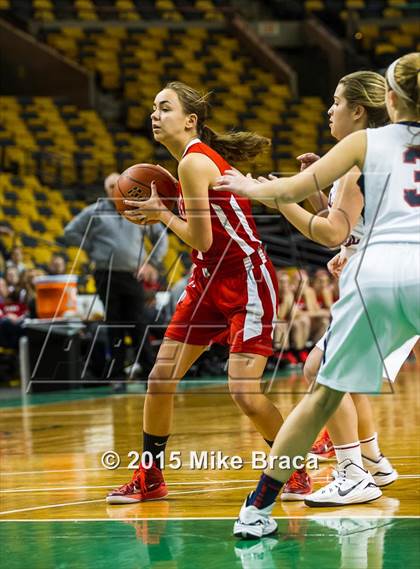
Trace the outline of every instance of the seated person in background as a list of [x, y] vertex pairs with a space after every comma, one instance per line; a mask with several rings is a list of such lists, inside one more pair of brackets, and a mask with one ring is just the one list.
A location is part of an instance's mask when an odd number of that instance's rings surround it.
[[5, 272], [5, 278], [9, 293], [11, 293], [16, 290], [18, 291], [19, 289], [20, 278], [19, 273], [16, 267], [14, 266], [7, 266]]
[[[309, 276], [306, 270], [300, 269], [295, 271], [292, 277], [292, 281], [294, 289], [295, 301], [300, 310], [309, 316], [310, 322], [310, 327], [309, 340], [314, 345], [324, 334], [330, 322], [330, 313], [328, 309], [321, 308], [317, 300], [316, 293], [309, 283]], [[306, 356], [310, 353], [306, 350]]]
[[316, 298], [321, 309], [330, 309], [334, 301], [334, 297], [333, 288], [330, 277], [326, 269], [318, 269], [315, 273], [314, 277], [312, 281], [312, 286], [315, 292]]
[[1, 300], [0, 305], [0, 347], [16, 349], [18, 348], [19, 339], [23, 334], [22, 324], [24, 319], [28, 313], [27, 305], [19, 301], [19, 295], [18, 291], [8, 292], [8, 295]]
[[45, 275], [45, 271], [39, 268], [31, 268], [23, 273], [21, 277], [20, 301], [27, 305], [29, 313], [28, 316], [31, 318], [37, 318], [36, 309], [36, 291], [34, 281], [36, 277]]
[[65, 255], [57, 252], [53, 252], [49, 263], [47, 267], [47, 275], [62, 275], [67, 273], [67, 259]]
[[0, 305], [4, 303], [7, 299], [9, 295], [8, 287], [6, 281], [3, 277], [0, 277]]
[[306, 344], [309, 338], [311, 322], [308, 314], [303, 311], [298, 305], [295, 300], [295, 295], [291, 283], [290, 275], [284, 271], [280, 270], [276, 272], [279, 288], [279, 298], [278, 321], [276, 324], [274, 332], [274, 350], [283, 350], [283, 359], [292, 365], [296, 365], [305, 361], [307, 356], [306, 348]]
[[10, 258], [6, 262], [6, 267], [15, 267], [20, 275], [26, 270], [26, 266], [24, 262], [23, 251], [21, 246], [15, 245], [11, 250], [10, 254]]
[[[10, 257], [9, 253], [7, 248], [0, 238], [0, 273], [4, 273], [7, 261]], [[6, 235], [10, 236], [13, 235], [13, 230], [7, 225], [3, 222], [0, 222], [0, 235]]]

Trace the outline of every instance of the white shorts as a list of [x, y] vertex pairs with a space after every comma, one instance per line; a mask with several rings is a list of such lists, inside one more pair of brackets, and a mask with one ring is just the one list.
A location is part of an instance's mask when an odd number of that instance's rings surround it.
[[[405, 344], [410, 340], [415, 343], [414, 337], [420, 333], [420, 258], [418, 246], [414, 244], [375, 244], [351, 257], [340, 278], [340, 298], [332, 307], [332, 321], [324, 342], [324, 358], [317, 379], [319, 383], [342, 392], [379, 393], [381, 388], [385, 359], [399, 348], [408, 349]], [[386, 378], [391, 376], [391, 366], [385, 362], [387, 369]], [[392, 355], [392, 362], [397, 357], [402, 358], [401, 352], [398, 356]]]
[[[420, 336], [417, 335], [411, 338], [385, 358], [383, 365], [382, 378], [394, 382], [402, 366], [410, 354]], [[327, 331], [318, 341], [315, 346], [324, 352], [324, 345], [327, 335]]]

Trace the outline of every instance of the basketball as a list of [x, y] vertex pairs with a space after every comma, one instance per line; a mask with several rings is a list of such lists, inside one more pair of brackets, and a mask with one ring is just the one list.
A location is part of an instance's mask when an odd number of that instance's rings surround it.
[[[123, 203], [125, 199], [147, 200], [151, 194], [151, 185], [152, 181], [156, 182], [157, 191], [164, 204], [169, 210], [173, 211], [177, 202], [178, 194], [177, 186], [175, 180], [169, 172], [160, 165], [146, 164], [137, 164], [130, 167], [121, 174], [113, 191], [113, 198], [115, 206], [121, 215], [126, 209], [136, 209]], [[147, 225], [156, 221], [148, 221]]]

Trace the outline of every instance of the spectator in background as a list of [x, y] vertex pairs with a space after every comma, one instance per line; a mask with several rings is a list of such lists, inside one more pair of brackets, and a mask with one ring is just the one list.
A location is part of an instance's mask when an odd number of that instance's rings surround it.
[[4, 303], [8, 297], [9, 295], [8, 287], [6, 281], [3, 277], [0, 277], [0, 304]]
[[[118, 213], [111, 199], [101, 199], [81, 211], [65, 228], [64, 239], [68, 245], [82, 246], [95, 266], [94, 276], [97, 290], [105, 309], [105, 319], [110, 326], [109, 337], [113, 360], [107, 376], [118, 382], [125, 378], [124, 369], [125, 365], [124, 326], [130, 325], [127, 331], [131, 334], [135, 349], [141, 347], [148, 323], [145, 308], [143, 283], [155, 284], [159, 279], [159, 271], [160, 265], [167, 251], [167, 237], [166, 232], [161, 224], [139, 226], [130, 222]], [[143, 374], [146, 378], [154, 363], [154, 355], [147, 339], [138, 358], [143, 370]], [[104, 185], [107, 196], [111, 198], [113, 190], [120, 174], [112, 173], [105, 180]], [[147, 255], [144, 242], [146, 235], [154, 247], [151, 254]]]
[[[292, 278], [293, 288], [295, 297], [295, 301], [299, 309], [309, 317], [310, 325], [309, 339], [312, 345], [316, 343], [324, 334], [330, 322], [330, 314], [329, 309], [321, 308], [317, 300], [316, 294], [310, 283], [309, 275], [305, 269], [299, 269], [294, 271]], [[300, 355], [304, 362], [309, 354], [308, 348], [312, 348], [308, 344]]]
[[57, 252], [53, 252], [49, 263], [47, 267], [47, 275], [61, 275], [66, 274], [67, 270], [67, 259], [65, 255]]
[[15, 291], [19, 291], [20, 278], [18, 270], [15, 266], [7, 266], [5, 272], [5, 278], [9, 293], [11, 293]]
[[317, 301], [321, 309], [327, 309], [329, 310], [334, 302], [334, 298], [333, 289], [330, 277], [328, 271], [324, 269], [318, 269], [315, 273], [312, 283], [313, 289], [314, 289]]
[[311, 324], [309, 315], [299, 307], [295, 300], [295, 294], [289, 274], [282, 270], [276, 271], [279, 288], [279, 297], [278, 322], [275, 327], [274, 336], [274, 346], [275, 350], [283, 350], [283, 359], [292, 365], [296, 365], [305, 361], [307, 356], [306, 347], [309, 337]]
[[27, 305], [29, 313], [28, 316], [31, 318], [37, 318], [36, 309], [36, 291], [34, 281], [36, 277], [45, 275], [45, 271], [39, 268], [32, 268], [24, 272], [21, 277], [21, 281], [20, 300]]
[[6, 262], [6, 267], [16, 267], [19, 275], [20, 275], [26, 270], [26, 266], [24, 262], [23, 251], [21, 246], [15, 245], [11, 250], [10, 254], [10, 258]]
[[[0, 285], [3, 289], [1, 292], [2, 299], [0, 303], [0, 347], [16, 349], [18, 348], [19, 339], [23, 334], [22, 324], [24, 319], [28, 313], [28, 308], [25, 303], [24, 303], [19, 300], [19, 292], [17, 289], [12, 291], [8, 290], [3, 283]], [[2, 296], [6, 293], [6, 296]]]
[[[9, 254], [7, 249], [2, 240], [0, 240], [0, 272], [2, 275], [5, 271], [6, 263], [9, 258]], [[8, 226], [3, 223], [0, 223], [0, 235], [6, 235], [10, 236], [13, 235], [13, 230]]]

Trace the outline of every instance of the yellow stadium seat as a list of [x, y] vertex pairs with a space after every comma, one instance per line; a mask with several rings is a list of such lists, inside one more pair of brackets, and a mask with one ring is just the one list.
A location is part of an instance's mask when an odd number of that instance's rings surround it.
[[306, 0], [304, 5], [306, 10], [309, 11], [321, 11], [324, 9], [324, 5], [323, 1], [319, 0]]
[[365, 8], [365, 4], [364, 0], [346, 0], [346, 4], [347, 8], [351, 9], [362, 10]]
[[395, 46], [391, 44], [381, 42], [381, 43], [376, 44], [375, 49], [375, 54], [377, 55], [392, 54], [397, 52], [397, 50]]

